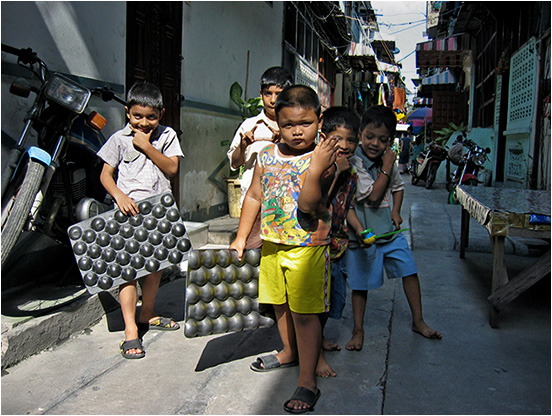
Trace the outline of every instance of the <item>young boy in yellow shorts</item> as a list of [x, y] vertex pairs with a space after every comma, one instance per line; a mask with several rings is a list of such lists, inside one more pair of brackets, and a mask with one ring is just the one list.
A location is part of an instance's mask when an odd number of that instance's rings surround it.
[[261, 236], [263, 241], [259, 277], [259, 303], [273, 304], [284, 349], [265, 361], [263, 356], [250, 366], [255, 371], [267, 371], [273, 368], [290, 367], [299, 359], [300, 368], [297, 388], [291, 399], [284, 403], [284, 410], [293, 413], [304, 413], [312, 410], [321, 393], [316, 386], [316, 368], [320, 352], [322, 336], [320, 314], [329, 311], [330, 275], [329, 240], [330, 218], [325, 199], [335, 174], [336, 140], [323, 140], [317, 146], [315, 142], [320, 124], [320, 103], [315, 91], [304, 85], [295, 85], [285, 89], [279, 94], [275, 107], [281, 138], [279, 143], [269, 145], [259, 152], [252, 182], [244, 200], [237, 237], [229, 248], [237, 250], [240, 259], [258, 212], [261, 211]]

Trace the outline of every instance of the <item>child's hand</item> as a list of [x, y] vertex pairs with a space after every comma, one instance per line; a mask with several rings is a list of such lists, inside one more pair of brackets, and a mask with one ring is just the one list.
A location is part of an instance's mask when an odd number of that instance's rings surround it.
[[400, 214], [392, 211], [391, 214], [391, 218], [396, 229], [396, 230], [400, 229], [400, 225], [402, 224], [403, 220]]
[[151, 146], [151, 142], [150, 142], [152, 131], [145, 133], [139, 130], [135, 129], [131, 127], [132, 130], [134, 134], [133, 141], [133, 145], [138, 149], [144, 151], [147, 147]]
[[254, 135], [255, 131], [258, 126], [258, 124], [257, 124], [249, 131], [244, 133], [240, 133], [241, 138], [241, 142], [240, 144], [243, 149], [245, 149], [251, 144], [255, 141]]
[[271, 131], [273, 135], [271, 140], [273, 141], [271, 142], [278, 143], [280, 140], [280, 132], [271, 127], [264, 119], [262, 119], [257, 122], [258, 124], [262, 123], [263, 124]]
[[331, 167], [336, 160], [338, 147], [338, 143], [336, 138], [327, 139], [323, 133], [320, 133], [320, 141], [314, 149], [309, 170], [314, 171], [321, 174], [325, 171]]
[[338, 175], [342, 172], [347, 171], [351, 166], [350, 162], [348, 157], [344, 155], [339, 155], [336, 157], [337, 171], [337, 175]]
[[233, 250], [237, 251], [238, 259], [241, 260], [243, 256], [244, 251], [246, 242], [237, 239], [233, 241], [229, 247], [229, 250]]
[[396, 159], [396, 155], [394, 151], [389, 146], [383, 154], [382, 157], [383, 166], [390, 167], [393, 165]]
[[116, 198], [116, 202], [119, 208], [122, 213], [128, 216], [136, 216], [139, 212], [138, 206], [133, 199], [124, 194]]

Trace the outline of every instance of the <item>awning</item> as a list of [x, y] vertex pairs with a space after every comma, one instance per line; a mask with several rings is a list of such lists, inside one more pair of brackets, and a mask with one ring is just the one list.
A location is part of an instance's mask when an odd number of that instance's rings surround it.
[[467, 34], [463, 34], [454, 36], [432, 40], [427, 42], [418, 43], [416, 46], [416, 65], [418, 69], [437, 68], [458, 68], [462, 67], [464, 54], [469, 48], [469, 39]]
[[449, 70], [447, 70], [442, 72], [422, 79], [422, 85], [428, 85], [449, 84], [455, 84], [458, 82], [457, 78], [455, 74]]

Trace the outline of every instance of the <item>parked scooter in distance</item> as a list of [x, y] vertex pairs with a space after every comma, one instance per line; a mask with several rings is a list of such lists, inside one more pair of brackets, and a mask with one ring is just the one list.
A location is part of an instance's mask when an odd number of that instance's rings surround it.
[[456, 187], [462, 185], [477, 186], [481, 182], [478, 178], [479, 171], [488, 158], [488, 156], [491, 152], [490, 148], [483, 149], [474, 142], [464, 137], [462, 141], [461, 139], [450, 151], [451, 153], [456, 145], [458, 147], [461, 145], [469, 150], [465, 154], [464, 152], [459, 160], [450, 153], [449, 157], [452, 163], [458, 165], [456, 170], [450, 179], [447, 183], [447, 188], [449, 191], [448, 204], [457, 204]]
[[410, 168], [411, 182], [414, 186], [421, 180], [425, 181], [425, 188], [429, 190], [435, 181], [438, 169], [442, 161], [447, 159], [447, 150], [442, 146], [432, 143], [429, 147], [429, 151], [420, 153], [412, 162]]

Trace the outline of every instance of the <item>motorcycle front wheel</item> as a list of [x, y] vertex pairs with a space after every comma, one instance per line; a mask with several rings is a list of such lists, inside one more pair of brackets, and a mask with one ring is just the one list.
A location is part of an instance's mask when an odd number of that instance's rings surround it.
[[418, 164], [415, 158], [412, 162], [410, 170], [411, 176], [411, 181], [412, 185], [416, 185], [419, 181], [420, 180], [418, 176], [417, 175]]
[[3, 266], [10, 253], [17, 241], [28, 218], [30, 210], [39, 188], [44, 174], [45, 169], [44, 165], [30, 159], [27, 164], [25, 175], [20, 187], [10, 199], [10, 206], [2, 214], [1, 247], [1, 265]]
[[427, 176], [425, 183], [425, 187], [426, 189], [430, 189], [434, 182], [435, 181], [438, 167], [436, 164], [434, 164], [430, 166], [428, 171]]

